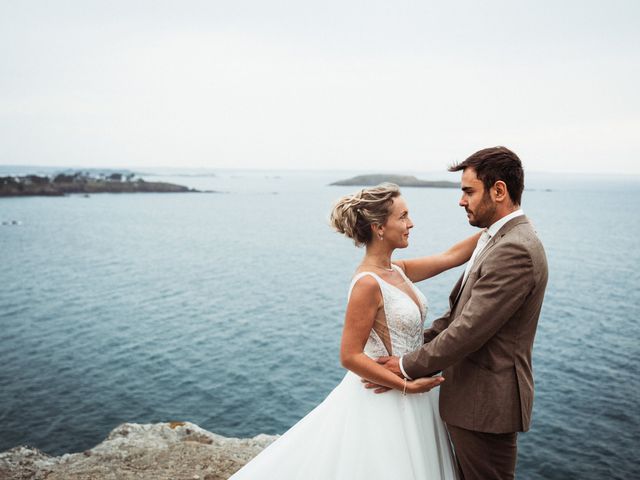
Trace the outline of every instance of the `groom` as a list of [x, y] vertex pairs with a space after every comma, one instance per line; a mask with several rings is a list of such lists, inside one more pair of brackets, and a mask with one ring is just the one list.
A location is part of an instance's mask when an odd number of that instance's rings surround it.
[[378, 360], [397, 375], [410, 379], [427, 376], [442, 371], [446, 380], [440, 388], [440, 413], [448, 428], [464, 480], [514, 479], [517, 451], [517, 432], [529, 430], [533, 400], [532, 347], [547, 281], [547, 263], [544, 249], [532, 226], [520, 208], [524, 177], [521, 162], [515, 153], [502, 146], [480, 150], [448, 170], [462, 172], [462, 195], [459, 205], [464, 207], [470, 224], [487, 230], [483, 233], [462, 277], [458, 281], [449, 298], [449, 311], [424, 332], [425, 343], [421, 348], [402, 357], [384, 357]]

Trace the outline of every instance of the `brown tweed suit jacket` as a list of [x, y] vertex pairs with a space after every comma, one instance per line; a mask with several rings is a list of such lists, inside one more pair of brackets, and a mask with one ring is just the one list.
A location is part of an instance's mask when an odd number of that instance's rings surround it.
[[403, 368], [413, 378], [429, 375], [442, 370], [446, 380], [440, 388], [440, 413], [446, 423], [470, 430], [492, 433], [504, 433], [528, 430], [530, 426], [533, 398], [532, 348], [548, 276], [546, 256], [542, 245], [525, 215], [509, 220], [491, 239], [475, 260], [464, 286], [461, 277], [451, 293], [449, 311], [424, 332], [425, 340], [423, 348], [403, 356]]

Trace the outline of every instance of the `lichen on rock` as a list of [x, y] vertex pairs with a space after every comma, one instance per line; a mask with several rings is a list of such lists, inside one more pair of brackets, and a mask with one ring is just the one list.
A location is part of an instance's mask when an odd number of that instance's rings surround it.
[[28, 479], [67, 480], [111, 479], [116, 480], [142, 479], [173, 480], [222, 480], [228, 478], [278, 437], [263, 434], [249, 439], [228, 438], [210, 432], [188, 422], [172, 422], [153, 424], [139, 424], [125, 423], [114, 429], [103, 442], [84, 452], [63, 455], [59, 457], [52, 457], [34, 448], [22, 446], [0, 453], [0, 478], [10, 480]]

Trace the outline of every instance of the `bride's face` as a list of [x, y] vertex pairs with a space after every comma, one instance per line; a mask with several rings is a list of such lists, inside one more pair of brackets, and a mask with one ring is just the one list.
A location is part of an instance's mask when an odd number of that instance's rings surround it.
[[384, 226], [381, 228], [385, 241], [389, 242], [394, 248], [406, 248], [409, 243], [409, 231], [414, 226], [409, 216], [408, 206], [402, 196], [394, 197], [390, 212], [390, 214]]

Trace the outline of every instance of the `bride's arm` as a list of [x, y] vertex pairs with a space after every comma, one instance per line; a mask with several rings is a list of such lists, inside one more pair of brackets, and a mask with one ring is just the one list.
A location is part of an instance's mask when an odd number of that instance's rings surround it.
[[340, 358], [343, 366], [361, 377], [379, 385], [402, 391], [406, 389], [406, 393], [417, 393], [427, 391], [441, 382], [437, 380], [426, 384], [423, 378], [418, 381], [405, 381], [364, 354], [364, 348], [372, 328], [377, 311], [382, 304], [382, 297], [379, 286], [376, 280], [370, 276], [364, 276], [356, 282], [352, 290], [345, 317], [345, 321], [341, 344]]
[[400, 260], [392, 262], [402, 268], [409, 279], [413, 282], [418, 282], [434, 276], [447, 270], [461, 265], [469, 260], [482, 232], [481, 231], [462, 241], [457, 243], [444, 252], [435, 255], [406, 260]]

